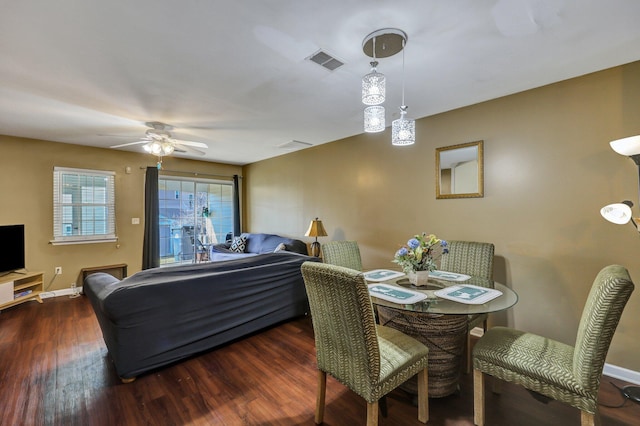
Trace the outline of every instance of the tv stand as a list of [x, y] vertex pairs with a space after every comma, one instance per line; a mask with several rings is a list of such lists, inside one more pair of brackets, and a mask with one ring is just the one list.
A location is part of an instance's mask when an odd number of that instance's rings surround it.
[[40, 303], [43, 303], [40, 295], [43, 291], [43, 286], [44, 280], [42, 272], [14, 272], [0, 277], [0, 311], [30, 300], [35, 300]]

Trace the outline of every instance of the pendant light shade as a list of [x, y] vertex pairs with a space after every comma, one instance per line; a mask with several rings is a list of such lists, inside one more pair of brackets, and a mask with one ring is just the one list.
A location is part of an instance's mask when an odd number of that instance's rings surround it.
[[407, 106], [400, 106], [401, 114], [400, 118], [393, 121], [392, 124], [392, 145], [399, 146], [411, 145], [415, 143], [415, 120], [407, 119], [406, 114]]
[[379, 132], [384, 131], [386, 126], [385, 119], [385, 108], [382, 106], [370, 106], [364, 109], [364, 131], [368, 133], [375, 133]]
[[386, 80], [384, 75], [377, 72], [377, 68], [378, 62], [374, 60], [371, 63], [372, 68], [370, 73], [366, 75], [362, 78], [362, 102], [366, 105], [379, 105], [385, 101], [386, 87]]

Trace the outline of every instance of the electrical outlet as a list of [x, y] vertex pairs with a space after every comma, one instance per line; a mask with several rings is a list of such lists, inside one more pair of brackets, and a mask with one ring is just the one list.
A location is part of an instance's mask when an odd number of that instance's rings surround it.
[[59, 275], [62, 274], [62, 267], [60, 266], [56, 267], [55, 268], [55, 275]]

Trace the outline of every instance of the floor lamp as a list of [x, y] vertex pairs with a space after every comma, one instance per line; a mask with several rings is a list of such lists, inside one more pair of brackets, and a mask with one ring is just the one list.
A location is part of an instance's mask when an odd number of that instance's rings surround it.
[[[634, 204], [630, 201], [626, 200], [620, 203], [611, 204], [601, 209], [601, 215], [607, 220], [616, 224], [624, 224], [631, 222], [638, 231], [640, 231], [638, 225], [639, 219], [633, 218], [631, 209]], [[640, 188], [640, 135], [615, 140], [610, 143], [611, 148], [619, 154], [627, 156], [633, 160], [638, 167], [639, 173], [639, 190]], [[640, 386], [628, 385], [619, 389], [625, 398], [629, 399], [640, 404]]]

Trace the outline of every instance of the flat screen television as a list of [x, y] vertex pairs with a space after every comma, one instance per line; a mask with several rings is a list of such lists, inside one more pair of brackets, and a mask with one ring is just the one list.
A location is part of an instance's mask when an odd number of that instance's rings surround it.
[[0, 225], [0, 241], [3, 246], [3, 255], [0, 256], [0, 274], [4, 274], [25, 268], [25, 242], [24, 225]]

